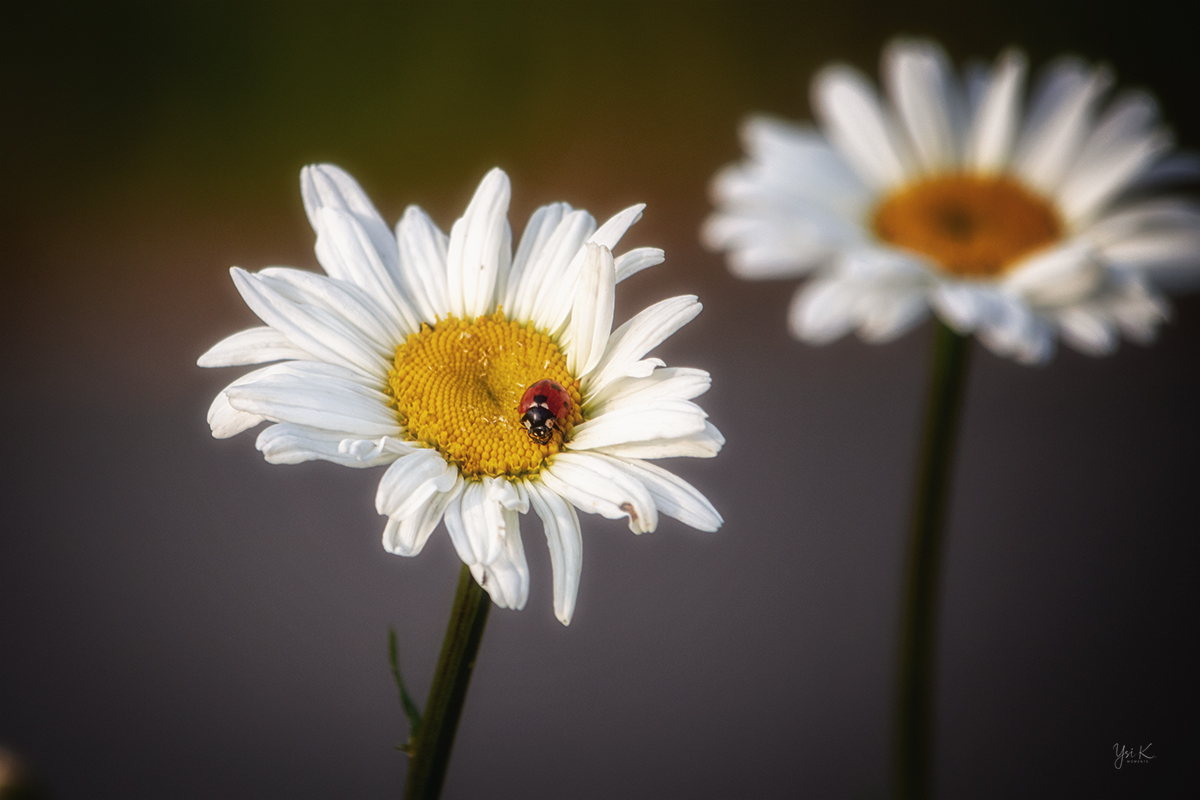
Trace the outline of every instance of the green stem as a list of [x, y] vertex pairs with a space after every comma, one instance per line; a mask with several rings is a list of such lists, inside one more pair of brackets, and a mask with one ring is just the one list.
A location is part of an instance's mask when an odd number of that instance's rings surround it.
[[461, 571], [457, 591], [441, 653], [420, 728], [412, 747], [405, 794], [406, 800], [436, 800], [441, 791], [460, 715], [491, 603], [489, 597], [473, 578], [468, 567], [464, 565]]
[[925, 800], [931, 796], [934, 692], [939, 583], [939, 573], [957, 430], [967, 371], [970, 340], [936, 320], [928, 397], [910, 532], [899, 663], [895, 765], [895, 793], [897, 800]]

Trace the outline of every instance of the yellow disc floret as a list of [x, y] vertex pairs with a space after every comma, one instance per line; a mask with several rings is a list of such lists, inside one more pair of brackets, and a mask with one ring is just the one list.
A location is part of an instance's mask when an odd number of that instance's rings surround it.
[[[470, 321], [451, 317], [424, 326], [396, 348], [393, 368], [389, 374], [389, 390], [409, 439], [437, 449], [448, 461], [455, 464], [465, 477], [518, 476], [539, 471], [545, 458], [561, 450], [563, 440], [582, 419], [579, 383], [568, 371], [565, 356], [551, 338], [531, 325], [507, 320], [501, 310], [492, 315]], [[561, 384], [572, 397], [570, 418], [558, 421], [558, 429], [548, 443], [537, 444], [520, 421], [517, 407], [527, 387], [545, 378]]]
[[957, 275], [986, 278], [1002, 274], [1022, 258], [1060, 238], [1064, 227], [1055, 210], [1050, 203], [1014, 181], [1003, 177], [950, 175], [931, 178], [902, 188], [886, 198], [874, 213], [873, 228], [879, 237], [896, 245], [925, 254], [946, 271]]

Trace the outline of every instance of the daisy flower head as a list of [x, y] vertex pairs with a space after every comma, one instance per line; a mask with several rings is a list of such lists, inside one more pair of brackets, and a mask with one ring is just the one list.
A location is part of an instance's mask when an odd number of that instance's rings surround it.
[[755, 116], [741, 130], [748, 159], [718, 173], [711, 187], [718, 210], [706, 221], [702, 235], [709, 247], [727, 250], [731, 271], [746, 279], [813, 275], [798, 291], [789, 309], [789, 326], [796, 337], [816, 344], [831, 341], [855, 329], [866, 341], [889, 341], [917, 325], [931, 310], [959, 333], [975, 333], [992, 351], [1028, 364], [1049, 360], [1057, 337], [1086, 354], [1103, 355], [1115, 349], [1120, 335], [1148, 343], [1170, 310], [1160, 291], [1187, 288], [1200, 280], [1200, 211], [1195, 204], [1143, 191], [1161, 177], [1195, 176], [1194, 163], [1170, 155], [1171, 136], [1159, 123], [1156, 102], [1144, 92], [1126, 92], [1104, 103], [1113, 79], [1108, 69], [1065, 57], [1047, 67], [1024, 109], [1025, 57], [1015, 50], [1002, 54], [991, 68], [970, 69], [960, 81], [942, 49], [933, 42], [901, 39], [888, 44], [881, 59], [886, 102], [861, 72], [842, 64], [825, 67], [813, 81], [811, 98], [819, 129]]
[[582, 541], [577, 510], [626, 521], [635, 533], [655, 530], [660, 512], [706, 532], [716, 530], [723, 520], [700, 491], [647, 459], [716, 455], [725, 441], [693, 399], [707, 391], [711, 377], [701, 369], [669, 368], [647, 353], [697, 315], [702, 307], [693, 295], [659, 301], [612, 331], [616, 283], [664, 259], [659, 248], [634, 248], [615, 258], [612, 251], [644, 206], [629, 207], [598, 227], [588, 212], [557, 202], [534, 212], [514, 252], [507, 216], [511, 183], [499, 168], [489, 172], [447, 237], [419, 207], [409, 206], [392, 233], [354, 178], [332, 164], [304, 168], [301, 183], [304, 206], [317, 236], [315, 254], [326, 275], [278, 266], [251, 273], [234, 267], [232, 277], [244, 300], [265, 325], [234, 334], [211, 348], [197, 362], [203, 367], [273, 364], [242, 375], [216, 397], [207, 416], [215, 438], [227, 438], [268, 420], [256, 443], [269, 463], [291, 464], [318, 459], [352, 467], [388, 466], [379, 483], [375, 507], [386, 518], [383, 546], [395, 554], [416, 556], [442, 520], [460, 557], [497, 606], [522, 609], [528, 596], [529, 576], [518, 517], [532, 509], [542, 520], [551, 557], [555, 614], [566, 625], [573, 614], [581, 567]]

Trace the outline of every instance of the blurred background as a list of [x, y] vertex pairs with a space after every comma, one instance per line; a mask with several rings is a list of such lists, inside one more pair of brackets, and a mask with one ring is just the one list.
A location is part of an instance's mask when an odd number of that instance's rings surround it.
[[[928, 327], [884, 347], [848, 339], [820, 349], [788, 340], [783, 319], [793, 283], [739, 283], [696, 241], [711, 174], [740, 155], [735, 126], [750, 111], [808, 119], [807, 81], [823, 62], [845, 59], [875, 76], [881, 44], [896, 34], [936, 36], [959, 64], [1020, 44], [1036, 66], [1065, 51], [1113, 65], [1121, 85], [1153, 90], [1183, 147], [1200, 148], [1199, 62], [1183, 2], [840, 3], [217, 4], [4, 4], [0, 26], [0, 230], [4, 469], [0, 573], [0, 746], [19, 755], [56, 798], [381, 798], [402, 793], [406, 728], [386, 658], [387, 627], [397, 629], [405, 673], [419, 698], [428, 690], [459, 568], [444, 531], [414, 560], [385, 554], [373, 501], [379, 471], [264, 464], [250, 434], [216, 442], [204, 421], [209, 402], [240, 370], [199, 370], [195, 358], [224, 335], [257, 323], [230, 283], [228, 267], [317, 266], [297, 184], [302, 164], [330, 160], [356, 175], [389, 221], [418, 202], [448, 231], [487, 169], [499, 165], [512, 176], [515, 231], [538, 205], [564, 199], [602, 219], [638, 200], [649, 208], [623, 244], [663, 246], [668, 262], [621, 285], [618, 318], [672, 294], [698, 293], [706, 311], [656, 352], [670, 364], [710, 369], [715, 385], [702, 402], [729, 441], [719, 459], [667, 464], [710, 496], [727, 521], [717, 534], [701, 534], [666, 518], [657, 532], [636, 538], [621, 524], [587, 516], [579, 608], [569, 629], [553, 618], [549, 560], [536, 519], [524, 523], [533, 587], [525, 611], [492, 611], [443, 795], [448, 798], [882, 798], [888, 796], [889, 723], [905, 521], [927, 363]], [[1197, 797], [1196, 583], [1200, 426], [1200, 297], [1184, 297], [1157, 344], [1097, 361], [1064, 349], [1047, 369], [1024, 368], [975, 348], [944, 573], [936, 780], [941, 798]], [[1154, 754], [1151, 763], [1114, 769], [1114, 743]]]

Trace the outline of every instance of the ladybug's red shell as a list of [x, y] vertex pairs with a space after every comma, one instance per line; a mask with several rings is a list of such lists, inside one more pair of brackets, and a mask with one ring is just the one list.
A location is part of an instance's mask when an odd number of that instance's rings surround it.
[[571, 398], [565, 389], [555, 381], [543, 379], [530, 386], [523, 395], [517, 410], [521, 417], [521, 423], [528, 429], [531, 439], [543, 445], [549, 441], [558, 422], [567, 418], [571, 411]]

